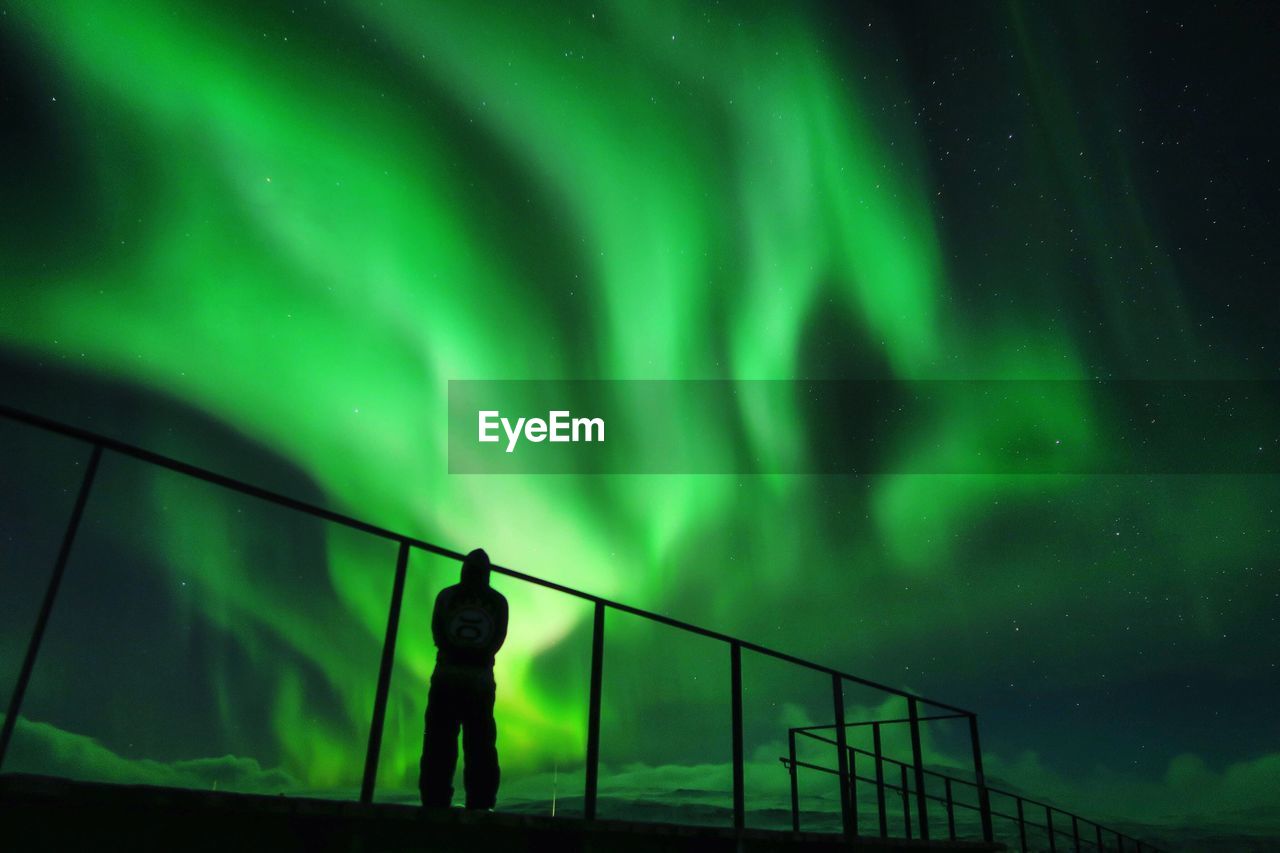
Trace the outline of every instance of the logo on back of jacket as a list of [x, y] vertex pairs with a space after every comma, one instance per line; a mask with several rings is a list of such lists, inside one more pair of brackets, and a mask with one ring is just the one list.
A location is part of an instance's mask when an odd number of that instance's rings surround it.
[[494, 618], [489, 609], [488, 603], [482, 596], [470, 596], [463, 594], [453, 601], [445, 621], [445, 631], [450, 643], [458, 647], [467, 648], [485, 648], [494, 637]]

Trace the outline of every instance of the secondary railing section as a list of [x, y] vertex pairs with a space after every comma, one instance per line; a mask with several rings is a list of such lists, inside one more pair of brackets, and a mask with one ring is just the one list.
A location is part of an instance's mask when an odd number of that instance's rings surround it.
[[[917, 837], [929, 839], [928, 801], [943, 802], [947, 808], [949, 835], [956, 838], [954, 809], [958, 806], [978, 811], [981, 839], [994, 840], [992, 817], [1017, 819], [1025, 838], [1024, 804], [1044, 807], [1051, 840], [1063, 831], [1053, 827], [1054, 812], [1072, 818], [1072, 839], [1079, 838], [1079, 824], [1095, 826], [1101, 850], [1103, 828], [1038, 802], [1016, 796], [1018, 817], [992, 811], [990, 790], [985, 781], [976, 713], [770, 648], [494, 564], [495, 573], [593, 603], [593, 612], [583, 809], [586, 820], [596, 818], [599, 785], [600, 733], [606, 621], [609, 611], [628, 614], [725, 644], [728, 652], [732, 763], [733, 827], [745, 828], [745, 809], [742, 656], [744, 650], [825, 675], [830, 678], [831, 696], [834, 740], [813, 734], [823, 726], [790, 730], [791, 757], [784, 759], [792, 775], [793, 826], [799, 828], [796, 773], [800, 767], [838, 775], [840, 781], [842, 833], [851, 838], [859, 833], [856, 805], [857, 782], [876, 784], [881, 836], [886, 834], [884, 791], [900, 791], [907, 816], [903, 829], [908, 837], [912, 835], [908, 788], [915, 793]], [[103, 454], [118, 454], [398, 544], [359, 799], [365, 804], [373, 801], [410, 552], [415, 549], [461, 562], [461, 553], [105, 436], [0, 404], [0, 417], [86, 443], [91, 450], [0, 730], [0, 771], [3, 766], [63, 577]], [[911, 739], [913, 758], [909, 764], [849, 746], [846, 731], [855, 724], [845, 723], [845, 686], [858, 685], [906, 700]], [[972, 779], [957, 779], [925, 768], [921, 752], [920, 722], [939, 719], [967, 720]], [[837, 767], [833, 769], [797, 761], [794, 748], [797, 735], [824, 740], [837, 749]], [[950, 796], [953, 783], [974, 788], [977, 802], [962, 806]], [[875, 777], [857, 776], [857, 756], [869, 754], [874, 757]], [[925, 777], [943, 778], [948, 794], [941, 799], [926, 792]], [[1155, 849], [1106, 829], [1115, 837], [1117, 850], [1128, 840], [1141, 850]], [[884, 765], [898, 767], [900, 779], [884, 781]], [[918, 708], [924, 704], [948, 713], [921, 717]], [[878, 745], [881, 723], [872, 723]]]
[[[978, 812], [985, 837], [990, 837], [990, 821], [995, 818], [1011, 821], [1016, 827], [1018, 850], [1029, 852], [1028, 829], [1043, 831], [1048, 852], [1063, 850], [1133, 851], [1144, 853], [1158, 849], [1140, 840], [1050, 804], [991, 786], [985, 786], [986, 800], [975, 781], [924, 767], [920, 760], [919, 723], [967, 718], [962, 714], [945, 714], [818, 726], [794, 727], [788, 730], [789, 755], [779, 759], [790, 774], [792, 828], [801, 832], [799, 769], [806, 769], [829, 775], [846, 774], [841, 785], [842, 797], [847, 790], [847, 809], [854, 819], [853, 833], [865, 835], [858, 824], [859, 814], [858, 782], [873, 786], [875, 802], [875, 833], [884, 838], [891, 837], [888, 796], [897, 798], [902, 820], [902, 837], [929, 839], [929, 802], [939, 803], [944, 810], [949, 840], [958, 840], [956, 809]], [[847, 755], [840, 770], [798, 759], [797, 737], [808, 738], [834, 747]], [[907, 762], [884, 755], [882, 727], [895, 724], [911, 725], [913, 762]], [[871, 727], [872, 750], [847, 746], [848, 737], [831, 739], [816, 732], [845, 729]], [[990, 808], [990, 795], [1006, 797], [1013, 801], [1015, 814]], [[956, 796], [956, 787], [978, 789], [978, 805]], [[1043, 811], [1044, 823], [1039, 823], [1027, 814], [1028, 805]], [[941, 781], [942, 793], [929, 793], [926, 779]], [[870, 766], [870, 775], [859, 775], [859, 769]]]

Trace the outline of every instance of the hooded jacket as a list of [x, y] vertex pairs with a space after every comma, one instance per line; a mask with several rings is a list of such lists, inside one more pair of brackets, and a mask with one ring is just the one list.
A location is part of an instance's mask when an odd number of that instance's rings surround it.
[[460, 582], [444, 589], [437, 595], [432, 616], [432, 633], [437, 650], [437, 663], [493, 668], [496, 653], [505, 641], [508, 624], [508, 606], [505, 597], [489, 586], [490, 564], [487, 554], [483, 549], [476, 549], [467, 555], [462, 565]]

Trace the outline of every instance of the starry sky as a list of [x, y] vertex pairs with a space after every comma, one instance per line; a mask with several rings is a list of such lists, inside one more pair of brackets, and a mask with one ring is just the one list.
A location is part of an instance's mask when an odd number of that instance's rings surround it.
[[[446, 401], [449, 379], [1280, 380], [1275, 287], [1280, 75], [1273, 10], [1261, 3], [563, 3], [492, 7], [462, 2], [1, 3], [0, 399], [460, 550], [483, 545], [498, 563], [723, 631], [980, 712], [989, 773], [1000, 784], [1190, 849], [1280, 837], [1278, 429], [1264, 426], [1257, 474], [918, 475], [940, 447], [998, 429], [962, 398], [912, 420], [868, 477], [784, 475], [771, 463], [834, 427], [802, 404], [680, 411], [701, 454], [740, 449], [758, 465], [730, 475], [468, 476], [447, 473]], [[109, 780], [346, 797], [358, 789], [395, 554], [393, 546], [110, 456], [103, 463], [5, 768]], [[728, 658], [723, 646], [611, 615], [606, 646], [601, 813], [722, 821], [729, 805]], [[498, 578], [512, 605], [511, 634], [496, 668], [506, 808], [580, 810], [590, 612], [583, 603]], [[6, 701], [88, 452], [71, 442], [0, 423], [0, 698]], [[785, 728], [830, 721], [828, 683], [749, 655], [744, 660], [749, 823], [786, 825]], [[431, 648], [425, 615], [457, 565], [419, 553], [411, 559], [377, 797], [412, 801]], [[926, 728], [926, 757], [933, 766], [964, 768], [963, 733], [941, 724]], [[803, 777], [806, 826], [829, 825], [836, 806], [829, 778]], [[891, 697], [849, 688], [850, 719], [901, 714]], [[1084, 399], [1056, 403], [1054, 426], [1107, 420]]]

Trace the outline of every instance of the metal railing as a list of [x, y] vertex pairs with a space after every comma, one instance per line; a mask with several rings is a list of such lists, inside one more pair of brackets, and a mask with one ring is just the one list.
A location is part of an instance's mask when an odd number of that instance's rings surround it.
[[[957, 841], [956, 808], [980, 812], [985, 838], [989, 822], [994, 818], [1008, 819], [1017, 825], [1018, 849], [1025, 853], [1029, 851], [1027, 828], [1045, 830], [1049, 852], [1056, 853], [1060, 836], [1064, 837], [1076, 853], [1088, 847], [1100, 851], [1110, 850], [1158, 853], [1158, 848], [1126, 834], [1051, 804], [992, 786], [985, 786], [986, 802], [976, 781], [925, 768], [920, 758], [919, 723], [966, 718], [962, 713], [789, 728], [788, 733], [789, 756], [778, 758], [790, 774], [792, 827], [798, 833], [801, 829], [798, 770], [803, 768], [831, 775], [847, 774], [847, 783], [841, 785], [842, 797], [847, 793], [848, 808], [854, 817], [854, 833], [859, 835], [857, 782], [874, 785], [879, 837], [890, 838], [886, 790], [898, 794], [903, 820], [903, 838], [912, 839], [914, 829], [921, 839], [929, 839], [928, 801], [941, 803], [945, 810], [948, 839]], [[838, 769], [799, 760], [797, 754], [797, 736], [825, 743], [845, 752], [846, 759]], [[883, 750], [882, 725], [911, 724], [913, 760], [908, 762], [886, 756]], [[847, 735], [841, 739], [839, 731], [865, 726], [871, 726], [872, 750], [847, 746]], [[954, 797], [953, 784], [979, 788], [979, 804], [964, 802]], [[989, 795], [1005, 796], [1015, 801], [1016, 815], [991, 809]], [[1027, 804], [1044, 809], [1044, 823], [1037, 823], [1026, 816]], [[858, 775], [858, 755], [871, 759], [872, 776]], [[897, 766], [901, 780], [897, 785], [885, 780], [885, 764]], [[943, 794], [928, 793], [925, 777], [943, 781]], [[814, 732], [837, 729], [837, 738], [822, 737]], [[1069, 828], [1054, 821], [1055, 813], [1070, 820]], [[1092, 838], [1081, 834], [1082, 827], [1093, 827]], [[912, 819], [912, 793], [916, 802], [916, 825]], [[915, 781], [909, 781], [909, 769]]]
[[[976, 713], [728, 635], [494, 564], [495, 573], [590, 602], [594, 605], [584, 788], [584, 818], [596, 819], [599, 781], [600, 733], [606, 618], [609, 611], [627, 614], [724, 643], [729, 651], [732, 749], [733, 827], [745, 828], [745, 803], [742, 686], [742, 654], [745, 650], [829, 676], [832, 694], [835, 741], [812, 734], [821, 726], [790, 730], [792, 753], [789, 763], [793, 787], [793, 824], [798, 830], [799, 820], [795, 776], [798, 766], [838, 774], [840, 783], [842, 828], [846, 837], [856, 836], [858, 829], [853, 800], [857, 781], [869, 781], [854, 774], [854, 755], [866, 753], [846, 744], [846, 729], [856, 724], [845, 723], [844, 687], [855, 684], [907, 700], [913, 757], [910, 764], [878, 756], [876, 782], [881, 803], [881, 834], [887, 834], [882, 803], [885, 788], [907, 792], [909, 768], [914, 777], [919, 838], [928, 839], [927, 803], [938, 798], [925, 793], [925, 776], [935, 776], [961, 783], [976, 788], [978, 804], [970, 807], [979, 811], [982, 839], [993, 841], [992, 816], [1009, 817], [992, 811], [984, 774]], [[0, 730], [0, 771], [3, 765], [77, 533], [103, 454], [111, 452], [399, 544], [359, 797], [362, 804], [373, 801], [409, 556], [412, 548], [461, 562], [462, 553], [102, 435], [0, 404], [0, 417], [89, 444], [90, 454]], [[920, 722], [935, 719], [967, 719], [972, 760], [972, 780], [955, 779], [924, 768], [920, 744]], [[797, 734], [829, 741], [838, 749], [837, 770], [796, 761], [794, 745]], [[901, 766], [901, 785], [885, 785], [882, 769], [885, 762]], [[951, 712], [942, 716], [920, 717], [917, 711], [921, 703]], [[947, 796], [950, 829], [954, 838], [953, 800]], [[1019, 810], [1023, 802], [1045, 805], [1020, 797]], [[1053, 808], [1045, 806], [1051, 825]], [[880, 723], [874, 723], [877, 746]], [[912, 833], [909, 816], [905, 832]]]

